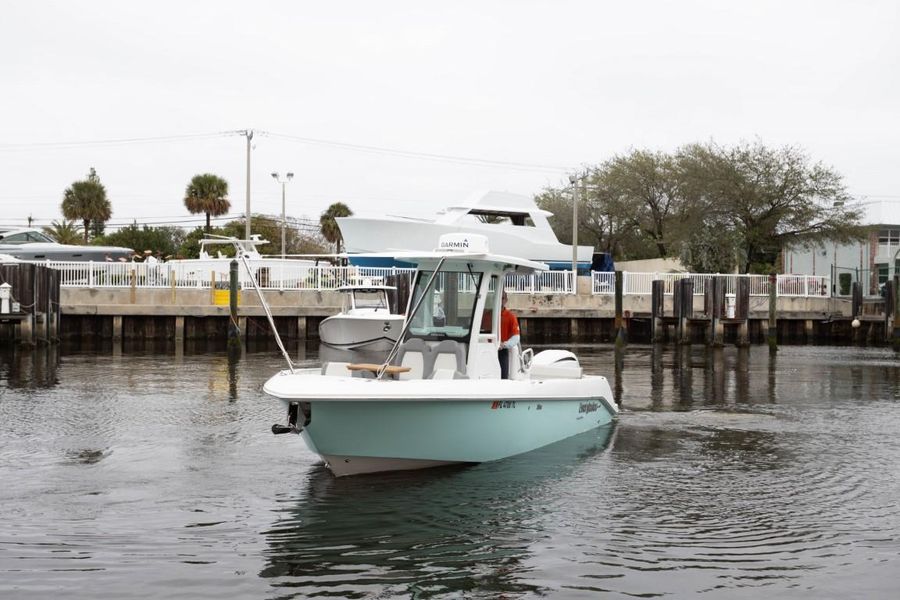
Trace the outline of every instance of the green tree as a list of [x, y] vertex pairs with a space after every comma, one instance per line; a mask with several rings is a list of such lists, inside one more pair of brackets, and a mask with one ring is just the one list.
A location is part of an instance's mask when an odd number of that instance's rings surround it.
[[684, 200], [679, 190], [680, 180], [676, 161], [670, 155], [642, 150], [634, 150], [626, 155], [613, 157], [596, 170], [590, 180], [610, 215], [615, 214], [627, 229], [632, 229], [656, 247], [655, 257], [665, 257], [670, 255], [670, 244], [674, 241], [675, 225], [681, 218]]
[[862, 210], [848, 205], [850, 198], [839, 173], [819, 163], [812, 163], [804, 151], [790, 146], [774, 149], [755, 141], [728, 148], [711, 143], [690, 145], [680, 149], [678, 158], [683, 191], [703, 218], [703, 225], [733, 237], [740, 272], [765, 272], [773, 267], [780, 251], [787, 245], [807, 246], [829, 241], [844, 242], [865, 237], [865, 229], [861, 224]]
[[[291, 254], [326, 254], [326, 243], [313, 229], [310, 223], [288, 218], [286, 230], [286, 253]], [[245, 235], [245, 219], [237, 219], [226, 223], [223, 227], [214, 228], [208, 233], [200, 226], [186, 235], [178, 250], [180, 255], [190, 258], [199, 257], [200, 241], [209, 235], [216, 235], [243, 239]], [[280, 255], [280, 238], [281, 224], [280, 217], [253, 213], [252, 218], [255, 232], [269, 242], [258, 247], [262, 255]], [[227, 245], [217, 246], [216, 250], [227, 256], [234, 256], [233, 248]]]
[[222, 177], [209, 173], [195, 175], [186, 188], [184, 202], [187, 209], [193, 214], [206, 213], [206, 231], [210, 233], [211, 225], [211, 216], [220, 216], [226, 214], [230, 208], [230, 202], [225, 198], [228, 194], [228, 183]]
[[82, 229], [75, 221], [65, 219], [60, 221], [53, 220], [50, 226], [44, 226], [42, 230], [53, 238], [59, 243], [77, 245], [84, 243]]
[[77, 181], [65, 190], [61, 208], [63, 215], [66, 219], [82, 221], [83, 225], [84, 242], [88, 243], [92, 224], [96, 222], [107, 222], [112, 215], [111, 202], [107, 199], [106, 188], [101, 184], [94, 168], [91, 168], [86, 180]]
[[693, 272], [704, 273], [733, 273], [736, 262], [735, 249], [738, 245], [738, 241], [732, 232], [713, 221], [705, 222], [701, 220], [696, 223], [691, 236], [681, 242], [680, 262]]
[[[578, 231], [579, 245], [589, 245], [601, 251], [609, 253], [621, 260], [656, 257], [657, 253], [650, 240], [635, 227], [635, 220], [619, 196], [600, 183], [602, 172], [599, 167], [590, 172], [579, 190]], [[539, 207], [554, 214], [550, 224], [560, 242], [568, 244], [572, 242], [572, 191], [570, 185], [564, 184], [560, 189], [548, 188], [534, 199]]]
[[319, 221], [321, 234], [329, 243], [335, 244], [336, 252], [339, 255], [341, 251], [342, 239], [341, 232], [335, 219], [339, 217], [344, 217], [351, 216], [353, 213], [349, 207], [341, 202], [337, 202], [330, 205], [322, 214]]
[[105, 244], [125, 247], [134, 249], [138, 254], [148, 250], [153, 254], [158, 253], [164, 257], [175, 256], [186, 238], [185, 231], [177, 227], [159, 227], [139, 226], [136, 222], [117, 231], [96, 240]]

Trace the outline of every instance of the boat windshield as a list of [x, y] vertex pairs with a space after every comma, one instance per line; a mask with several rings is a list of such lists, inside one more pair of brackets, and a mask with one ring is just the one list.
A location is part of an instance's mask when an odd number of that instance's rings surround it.
[[353, 294], [355, 307], [359, 309], [365, 308], [366, 309], [387, 310], [388, 306], [385, 292], [378, 290], [354, 290]]
[[0, 243], [7, 244], [45, 243], [56, 243], [52, 238], [38, 231], [28, 230], [30, 231], [16, 233], [5, 235], [0, 234]]
[[[468, 344], [478, 295], [478, 290], [484, 273], [463, 271], [440, 271], [430, 288], [425, 293], [424, 299], [409, 324], [409, 336], [430, 340], [451, 339]], [[412, 295], [411, 307], [415, 307], [421, 297], [432, 275], [432, 271], [419, 271]]]

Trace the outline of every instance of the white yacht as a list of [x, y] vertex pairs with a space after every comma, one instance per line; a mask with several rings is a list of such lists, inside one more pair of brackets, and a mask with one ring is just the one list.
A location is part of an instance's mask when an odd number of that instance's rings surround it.
[[93, 262], [116, 261], [121, 258], [130, 260], [134, 254], [134, 250], [129, 248], [109, 246], [81, 245], [58, 244], [52, 237], [35, 228], [1, 228], [0, 233], [0, 254], [5, 254], [26, 261], [38, 261]]
[[[514, 256], [545, 263], [552, 269], [571, 269], [573, 257], [572, 247], [559, 242], [548, 221], [552, 213], [538, 208], [532, 197], [512, 193], [491, 191], [460, 205], [448, 207], [430, 219], [425, 219], [393, 215], [340, 217], [336, 219], [342, 235], [346, 251], [351, 264], [373, 267], [403, 266], [393, 255], [399, 251], [432, 251], [436, 239], [447, 233], [469, 233], [488, 236], [492, 252], [503, 255]], [[577, 255], [579, 270], [590, 268], [594, 250], [589, 246], [578, 246]]]

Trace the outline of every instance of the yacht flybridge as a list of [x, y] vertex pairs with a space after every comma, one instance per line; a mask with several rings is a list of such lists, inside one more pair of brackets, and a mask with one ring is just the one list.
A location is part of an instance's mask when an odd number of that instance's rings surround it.
[[470, 234], [445, 234], [433, 252], [401, 254], [398, 259], [418, 265], [403, 330], [384, 364], [325, 363], [320, 369], [293, 369], [293, 365], [266, 381], [264, 391], [282, 401], [287, 409], [287, 424], [273, 426], [273, 433], [299, 433], [336, 476], [384, 471], [414, 469], [448, 464], [492, 461], [527, 452], [609, 423], [619, 412], [605, 377], [585, 375], [575, 355], [565, 350], [548, 350], [535, 354], [513, 348], [510, 354], [510, 379], [503, 380], [498, 359], [502, 281], [508, 272], [528, 273], [546, 269], [546, 265], [526, 259], [490, 254], [487, 237]]

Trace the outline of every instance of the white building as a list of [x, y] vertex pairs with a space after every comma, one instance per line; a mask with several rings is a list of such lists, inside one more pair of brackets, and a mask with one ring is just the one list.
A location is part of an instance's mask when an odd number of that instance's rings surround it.
[[832, 278], [834, 295], [849, 296], [852, 282], [858, 281], [862, 284], [863, 294], [877, 295], [882, 284], [900, 273], [900, 200], [890, 200], [866, 200], [859, 204], [865, 209], [863, 224], [872, 226], [868, 240], [847, 244], [827, 243], [811, 248], [786, 248], [783, 254], [783, 269], [785, 273], [827, 276]]

